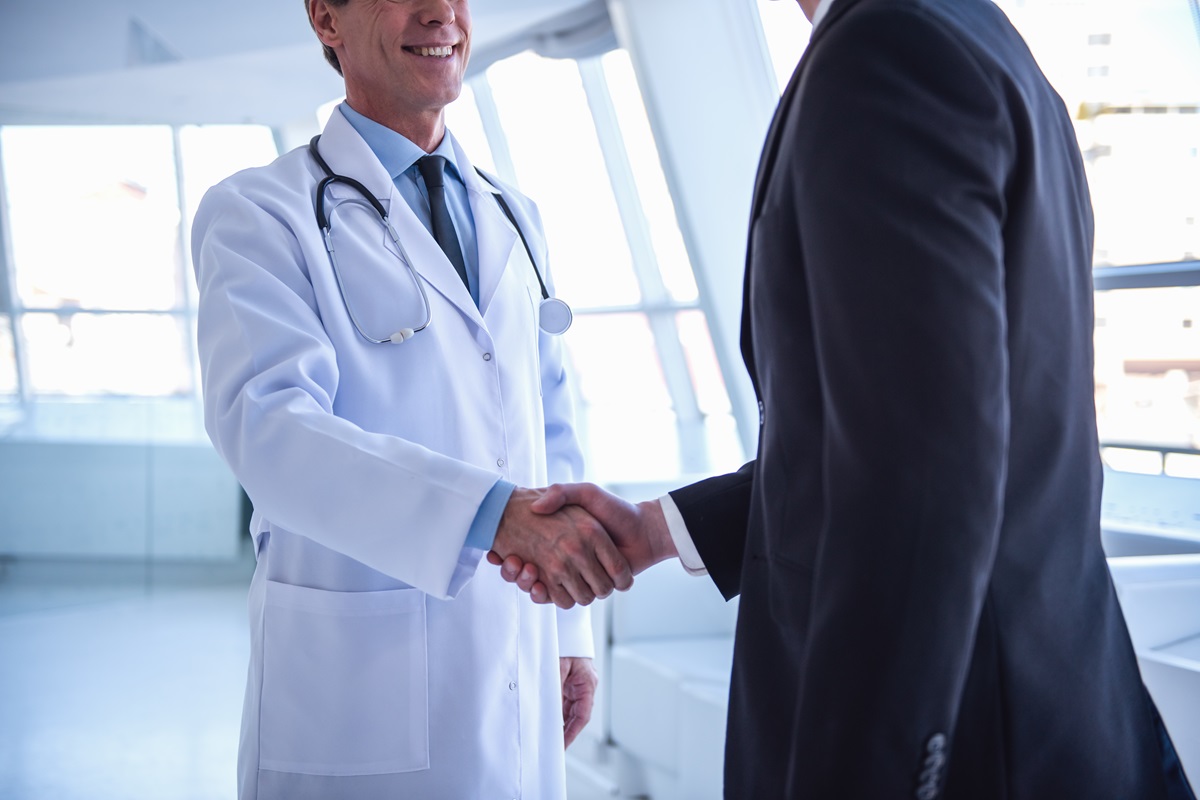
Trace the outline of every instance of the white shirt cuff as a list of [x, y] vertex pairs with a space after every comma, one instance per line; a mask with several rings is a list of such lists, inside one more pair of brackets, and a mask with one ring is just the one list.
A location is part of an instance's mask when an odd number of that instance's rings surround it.
[[555, 608], [556, 612], [559, 654], [560, 657], [578, 657], [595, 658], [595, 650], [590, 607], [576, 606], [570, 609]]
[[679, 556], [680, 563], [690, 575], [700, 576], [708, 573], [699, 553], [694, 544], [682, 516], [672, 498], [667, 494], [658, 499], [671, 537]]

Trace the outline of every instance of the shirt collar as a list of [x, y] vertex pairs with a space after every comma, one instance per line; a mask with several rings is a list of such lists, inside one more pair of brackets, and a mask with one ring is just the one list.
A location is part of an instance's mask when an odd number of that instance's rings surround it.
[[[341, 112], [363, 139], [393, 179], [398, 177], [416, 164], [417, 160], [426, 155], [423, 149], [404, 136], [354, 110], [343, 101], [338, 107]], [[457, 164], [451, 136], [448, 129], [441, 142], [432, 154], [441, 156], [446, 159], [450, 173], [461, 182], [464, 180]]]
[[815, 30], [827, 13], [830, 7], [836, 0], [820, 0], [814, 13], [812, 21], [812, 28]]

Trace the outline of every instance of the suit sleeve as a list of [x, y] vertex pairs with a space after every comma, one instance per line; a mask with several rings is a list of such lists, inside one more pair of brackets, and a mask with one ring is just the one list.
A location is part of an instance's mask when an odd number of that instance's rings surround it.
[[670, 492], [671, 498], [675, 503], [711, 578], [727, 601], [741, 592], [741, 576], [755, 463], [749, 462], [736, 472], [710, 478]]
[[797, 212], [823, 397], [823, 518], [815, 556], [803, 679], [794, 714], [794, 784], [815, 796], [908, 797], [929, 751], [952, 736], [998, 542], [1006, 483], [1009, 420], [1007, 322], [1004, 253], [1005, 190], [1017, 151], [1009, 89], [995, 69], [989, 72], [957, 34], [919, 10], [879, 4], [842, 18], [811, 55], [799, 100], [802, 124], [789, 127], [779, 160]]

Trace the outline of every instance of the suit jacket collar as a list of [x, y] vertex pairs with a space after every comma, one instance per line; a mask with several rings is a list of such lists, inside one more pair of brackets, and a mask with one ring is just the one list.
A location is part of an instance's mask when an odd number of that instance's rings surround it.
[[773, 171], [783, 126], [790, 107], [798, 93], [805, 64], [818, 43], [848, 10], [862, 0], [837, 0], [829, 8], [825, 16], [814, 29], [809, 42], [779, 102], [767, 134], [757, 174], [753, 193], [743, 287], [743, 305], [741, 343], [743, 359], [756, 393], [760, 396], [754, 359], [749, 310], [751, 265], [752, 259], [753, 226], [760, 213], [767, 183]]
[[793, 101], [807, 60], [817, 44], [847, 11], [861, 0], [836, 0], [814, 29], [807, 45], [780, 100], [768, 131], [756, 178], [752, 204], [751, 220], [756, 219], [760, 210], [766, 181], [772, 170], [778, 149], [780, 131], [788, 109]]

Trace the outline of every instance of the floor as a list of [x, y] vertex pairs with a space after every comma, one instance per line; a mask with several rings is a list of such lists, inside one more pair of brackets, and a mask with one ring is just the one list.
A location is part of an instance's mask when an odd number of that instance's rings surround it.
[[[230, 800], [235, 797], [235, 768], [241, 704], [247, 659], [246, 586], [242, 580], [176, 582], [135, 574], [119, 579], [6, 580], [0, 573], [0, 798], [7, 800]], [[574, 777], [570, 800], [599, 800], [610, 795], [589, 789]]]

